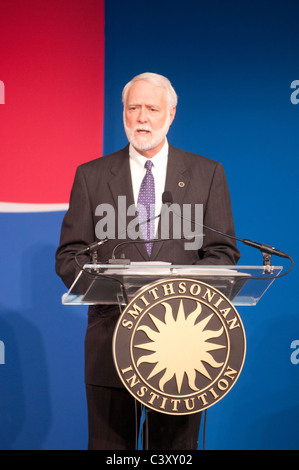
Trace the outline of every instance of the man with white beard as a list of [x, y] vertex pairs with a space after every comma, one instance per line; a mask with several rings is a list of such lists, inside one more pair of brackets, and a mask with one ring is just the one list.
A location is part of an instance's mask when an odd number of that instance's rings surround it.
[[[118, 197], [124, 196], [128, 207], [135, 204], [136, 209], [146, 201], [154, 205], [156, 214], [160, 214], [163, 192], [169, 192], [175, 204], [203, 205], [204, 224], [232, 236], [234, 231], [229, 192], [223, 168], [220, 163], [176, 148], [169, 144], [166, 136], [175, 116], [177, 104], [177, 95], [168, 79], [158, 74], [146, 73], [133, 78], [123, 89], [123, 113], [124, 127], [129, 143], [125, 148], [110, 155], [99, 158], [78, 167], [71, 195], [70, 204], [62, 225], [60, 243], [56, 256], [56, 271], [67, 287], [71, 286], [79, 271], [75, 258], [76, 253], [96, 241], [95, 227], [100, 219], [95, 210], [101, 204], [110, 204], [117, 210]], [[112, 337], [119, 315], [119, 307], [114, 305], [90, 305], [88, 312], [88, 324], [85, 342], [85, 378], [88, 409], [89, 449], [124, 450], [135, 449], [140, 417], [140, 407], [136, 405], [134, 398], [124, 387], [115, 369], [112, 353]], [[158, 218], [154, 224], [145, 224], [144, 243], [136, 243], [126, 234], [127, 244], [122, 246], [122, 252], [126, 258], [136, 262], [155, 261], [169, 262], [179, 265], [235, 265], [239, 258], [239, 252], [233, 239], [224, 237], [214, 232], [208, 231], [204, 234], [202, 246], [188, 251], [182, 239], [154, 243], [150, 242], [159, 229]], [[200, 413], [178, 416], [151, 411], [147, 423], [149, 449], [174, 450], [188, 450], [197, 449], [200, 420]], [[98, 247], [97, 254], [98, 260], [106, 262], [119, 241], [116, 237]], [[80, 258], [82, 265], [90, 261], [87, 253]]]

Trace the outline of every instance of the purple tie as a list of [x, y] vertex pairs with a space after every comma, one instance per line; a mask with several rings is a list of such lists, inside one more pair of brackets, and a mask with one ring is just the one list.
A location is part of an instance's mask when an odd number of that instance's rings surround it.
[[[138, 197], [137, 206], [137, 210], [140, 223], [144, 222], [150, 218], [154, 217], [155, 193], [155, 184], [153, 175], [151, 169], [153, 164], [151, 160], [147, 160], [145, 164], [146, 172], [141, 184]], [[153, 220], [147, 223], [142, 224], [140, 227], [144, 240], [149, 240], [154, 238], [155, 230], [155, 221]], [[153, 243], [146, 243], [146, 248], [150, 258]]]

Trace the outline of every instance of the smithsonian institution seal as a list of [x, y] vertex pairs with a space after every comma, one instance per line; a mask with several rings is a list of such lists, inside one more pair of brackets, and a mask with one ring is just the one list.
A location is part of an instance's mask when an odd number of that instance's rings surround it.
[[243, 324], [232, 303], [218, 290], [205, 283], [193, 279], [183, 278], [172, 278], [158, 281], [148, 285], [141, 289], [125, 308], [116, 326], [113, 339], [113, 355], [116, 368], [121, 380], [130, 393], [145, 406], [158, 412], [175, 415], [181, 415], [199, 412], [213, 405], [222, 399], [234, 385], [242, 370], [246, 351], [246, 342]]

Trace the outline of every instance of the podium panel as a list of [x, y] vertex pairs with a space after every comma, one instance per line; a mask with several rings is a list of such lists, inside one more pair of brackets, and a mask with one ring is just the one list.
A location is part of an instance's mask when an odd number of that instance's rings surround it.
[[128, 265], [86, 264], [67, 293], [63, 295], [62, 301], [63, 305], [75, 305], [118, 304], [124, 306], [133, 298], [138, 290], [148, 284], [161, 279], [180, 277], [186, 277], [204, 282], [214, 287], [224, 294], [235, 306], [255, 306], [282, 270], [282, 266], [271, 266], [271, 275], [265, 270], [265, 266], [197, 266], [175, 265], [149, 262], [147, 263], [132, 263]]
[[133, 396], [145, 406], [157, 412], [174, 415], [184, 415], [198, 413], [220, 401], [234, 386], [242, 370], [246, 351], [246, 341], [244, 328], [238, 313], [231, 303], [221, 292], [210, 285], [194, 279], [182, 277], [158, 280], [143, 287], [131, 301], [120, 316], [113, 336], [113, 357], [118, 374], [124, 385]]
[[178, 415], [197, 413], [213, 405], [223, 398], [235, 384], [242, 370], [246, 351], [246, 338], [242, 321], [235, 306], [255, 306], [284, 268], [264, 266], [190, 266], [148, 262], [124, 264], [86, 264], [79, 273], [75, 281], [63, 298], [63, 305], [119, 305], [120, 314], [114, 333], [112, 347], [115, 366], [121, 380], [129, 392], [147, 408], [163, 413]]

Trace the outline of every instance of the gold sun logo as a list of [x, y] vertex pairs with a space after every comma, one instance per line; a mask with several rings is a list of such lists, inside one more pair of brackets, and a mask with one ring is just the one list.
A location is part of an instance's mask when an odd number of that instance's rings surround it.
[[173, 313], [173, 309], [170, 303], [164, 302], [161, 303], [165, 310], [164, 315], [164, 321], [162, 321], [152, 314], [148, 314], [154, 326], [144, 325], [139, 325], [136, 331], [142, 331], [150, 341], [133, 345], [136, 348], [147, 352], [136, 360], [137, 369], [142, 363], [148, 363], [154, 365], [147, 377], [148, 380], [160, 373], [159, 386], [160, 390], [164, 392], [165, 385], [174, 378], [178, 393], [181, 392], [184, 376], [187, 376], [188, 385], [191, 390], [196, 391], [200, 389], [196, 383], [196, 378], [200, 373], [209, 380], [213, 380], [205, 364], [217, 369], [223, 366], [224, 362], [216, 361], [211, 353], [217, 350], [226, 348], [226, 345], [214, 343], [210, 340], [220, 337], [224, 331], [223, 325], [215, 331], [207, 328], [214, 313], [201, 318], [202, 310], [201, 302], [196, 301], [196, 308], [189, 315], [185, 315], [184, 303], [181, 298], [176, 317], [176, 319]]

